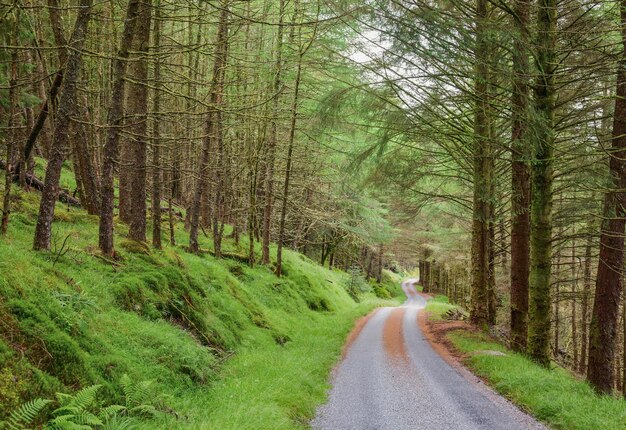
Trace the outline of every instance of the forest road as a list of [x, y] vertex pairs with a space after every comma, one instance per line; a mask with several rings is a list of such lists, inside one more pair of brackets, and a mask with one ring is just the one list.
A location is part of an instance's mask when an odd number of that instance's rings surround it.
[[479, 380], [464, 369], [457, 369], [446, 362], [431, 346], [418, 325], [417, 316], [426, 306], [426, 300], [414, 288], [415, 279], [410, 279], [401, 284], [408, 300], [401, 307], [380, 308], [371, 315], [348, 348], [345, 359], [334, 369], [328, 403], [320, 407], [310, 426], [317, 430], [456, 430], [500, 430], [547, 429], [545, 427], [484, 385]]

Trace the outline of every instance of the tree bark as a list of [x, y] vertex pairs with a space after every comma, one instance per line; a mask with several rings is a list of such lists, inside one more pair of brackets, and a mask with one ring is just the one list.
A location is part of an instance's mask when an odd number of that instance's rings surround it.
[[92, 0], [81, 0], [80, 7], [68, 49], [65, 72], [64, 87], [57, 111], [56, 124], [52, 143], [51, 152], [46, 171], [44, 188], [42, 192], [33, 246], [35, 250], [46, 250], [50, 248], [52, 226], [56, 201], [60, 190], [59, 183], [62, 167], [66, 152], [69, 148], [69, 129], [72, 115], [77, 114], [77, 82], [81, 70], [82, 58], [82, 53], [92, 9]]
[[201, 159], [190, 215], [190, 228], [189, 251], [195, 253], [199, 252], [199, 245], [198, 238], [202, 198], [207, 186], [207, 171], [210, 159], [210, 151], [214, 131], [215, 111], [221, 108], [221, 94], [217, 94], [220, 87], [220, 77], [226, 64], [226, 58], [228, 38], [229, 0], [222, 0], [220, 4], [221, 12], [216, 36], [215, 57], [213, 68], [213, 75], [209, 98], [210, 106], [205, 122], [204, 131], [204, 136], [202, 144]]
[[279, 18], [275, 50], [276, 54], [273, 87], [272, 85], [273, 96], [272, 115], [270, 126], [266, 162], [265, 182], [264, 187], [265, 197], [263, 217], [262, 250], [262, 263], [266, 265], [270, 263], [270, 242], [271, 222], [273, 207], [273, 196], [274, 176], [275, 156], [277, 140], [277, 124], [279, 113], [279, 105], [282, 81], [282, 61], [283, 39], [283, 23], [285, 8], [285, 0], [280, 0], [279, 9]]
[[[155, 12], [153, 40], [155, 56], [153, 83], [154, 81], [153, 102], [153, 114], [154, 118], [152, 130], [152, 217], [153, 228], [152, 231], [152, 243], [155, 248], [161, 249], [162, 245], [161, 236], [161, 195], [162, 179], [161, 156], [160, 122], [161, 100], [161, 54], [160, 50], [161, 40], [161, 15], [160, 0], [157, 0], [155, 7]], [[171, 211], [170, 206], [167, 211]]]
[[19, 42], [18, 37], [19, 32], [20, 10], [17, 3], [13, 3], [13, 9], [14, 13], [13, 17], [14, 21], [14, 27], [12, 37], [12, 43], [16, 48], [11, 51], [9, 90], [9, 103], [7, 123], [7, 132], [9, 137], [6, 140], [7, 147], [6, 152], [6, 157], [7, 163], [5, 171], [5, 186], [3, 200], [2, 218], [0, 222], [0, 234], [6, 235], [8, 228], [9, 219], [11, 210], [11, 189], [17, 161], [14, 152], [14, 137], [17, 135], [14, 129], [16, 113], [18, 109], [19, 94], [18, 77], [18, 58], [19, 52], [17, 48]]
[[530, 4], [528, 0], [515, 0], [514, 7], [516, 29], [513, 50], [512, 136], [511, 150], [512, 178], [511, 223], [511, 270], [510, 274], [511, 326], [511, 347], [516, 351], [525, 352], [527, 343], [528, 322], [530, 244], [530, 179], [528, 163], [529, 155], [527, 150], [528, 146], [527, 137], [529, 87], [528, 32]]
[[591, 251], [592, 241], [591, 234], [589, 233], [585, 247], [584, 268], [583, 267], [584, 278], [583, 291], [581, 307], [581, 351], [578, 369], [579, 373], [583, 374], [586, 372], [588, 348], [588, 332], [589, 300], [591, 296]]
[[128, 142], [131, 148], [132, 166], [121, 166], [119, 171], [129, 169], [131, 181], [129, 186], [130, 208], [130, 219], [129, 236], [133, 241], [146, 242], [146, 184], [147, 174], [146, 170], [147, 158], [148, 134], [148, 59], [151, 27], [152, 5], [152, 0], [142, 0], [140, 4], [132, 47], [134, 59], [131, 59], [129, 67], [129, 77], [132, 83], [129, 85], [127, 103], [128, 115], [132, 125], [128, 127], [131, 136]]
[[473, 166], [474, 170], [472, 244], [472, 281], [471, 292], [470, 321], [478, 326], [485, 327], [489, 325], [492, 318], [490, 314], [491, 253], [490, 249], [491, 233], [490, 228], [492, 215], [491, 210], [492, 174], [491, 165], [491, 147], [490, 136], [491, 132], [489, 98], [489, 44], [487, 38], [488, 0], [477, 0], [476, 7], [476, 24], [475, 28], [476, 36], [474, 52], [475, 56], [475, 86]]
[[118, 149], [120, 133], [124, 112], [125, 79], [130, 48], [132, 44], [139, 7], [140, 0], [130, 0], [128, 4], [124, 28], [118, 53], [113, 65], [113, 75], [114, 79], [107, 121], [108, 130], [103, 155], [102, 181], [101, 190], [102, 191], [99, 230], [99, 247], [103, 254], [110, 257], [114, 257], [114, 227], [113, 223], [114, 211], [114, 173], [118, 158]]
[[556, 64], [555, 46], [556, 32], [556, 0], [540, 0], [537, 10], [537, 26], [536, 61], [539, 74], [534, 88], [536, 117], [534, 157], [531, 172], [532, 176], [531, 231], [530, 239], [531, 247], [529, 287], [530, 291], [528, 352], [534, 360], [543, 365], [548, 365], [550, 358], [550, 334], [551, 324], [550, 313], [551, 301], [550, 287], [551, 277], [552, 203], [554, 127], [554, 108], [555, 102], [554, 75]]
[[587, 379], [598, 392], [608, 394], [612, 391], [615, 378], [614, 369], [615, 352], [617, 337], [617, 328], [624, 261], [624, 238], [626, 218], [626, 72], [626, 0], [621, 0], [620, 5], [622, 52], [618, 67], [616, 82], [616, 92], [609, 166], [612, 179], [609, 191], [605, 194], [602, 226], [600, 238], [600, 250], [596, 283], [595, 297], [589, 332], [589, 351], [587, 373]]
[[281, 211], [277, 250], [277, 264], [276, 273], [279, 278], [282, 274], [282, 254], [284, 243], [285, 229], [291, 174], [296, 128], [298, 107], [299, 91], [301, 79], [301, 73], [303, 52], [301, 51], [299, 54], [295, 80], [294, 85], [294, 93], [291, 110], [291, 122], [287, 155], [287, 162], [286, 167]]

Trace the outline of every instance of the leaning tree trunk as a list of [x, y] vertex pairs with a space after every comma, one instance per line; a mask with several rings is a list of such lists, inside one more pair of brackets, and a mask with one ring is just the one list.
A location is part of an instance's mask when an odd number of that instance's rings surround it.
[[57, 95], [62, 85], [64, 77], [64, 68], [66, 64], [67, 54], [65, 47], [67, 44], [63, 33], [62, 22], [59, 12], [60, 9], [57, 0], [48, 0], [48, 11], [50, 18], [51, 28], [58, 46], [60, 47], [59, 55], [60, 63], [58, 71], [49, 90], [49, 95], [42, 105], [36, 120], [28, 136], [23, 149], [22, 160], [29, 160], [37, 139], [42, 130], [49, 115], [50, 110], [54, 106]]
[[552, 203], [554, 124], [555, 93], [554, 84], [554, 75], [556, 64], [555, 46], [556, 32], [556, 0], [540, 0], [537, 12], [537, 35], [536, 60], [539, 73], [534, 90], [536, 118], [534, 131], [535, 137], [534, 157], [531, 171], [532, 175], [531, 230], [531, 262], [529, 284], [530, 291], [528, 351], [532, 358], [543, 365], [548, 365], [550, 358], [550, 337], [551, 321], [550, 316], [551, 299], [550, 289], [551, 275]]
[[490, 159], [491, 155], [489, 101], [489, 48], [486, 24], [488, 17], [488, 5], [487, 0], [477, 0], [476, 9], [475, 73], [474, 139], [473, 160], [474, 170], [473, 174], [474, 184], [473, 208], [472, 245], [472, 280], [470, 314], [470, 320], [475, 324], [483, 327], [490, 325], [490, 295], [489, 291], [490, 279], [490, 233], [491, 207], [492, 175]]
[[118, 157], [118, 149], [120, 133], [120, 127], [122, 123], [124, 106], [125, 80], [129, 52], [133, 39], [139, 8], [140, 0], [129, 0], [124, 29], [119, 50], [113, 64], [113, 74], [114, 78], [107, 120], [108, 129], [103, 154], [102, 182], [101, 187], [101, 202], [99, 232], [99, 247], [103, 254], [110, 257], [114, 257], [114, 227], [113, 223], [114, 211], [114, 172]]
[[626, 0], [621, 0], [622, 53], [617, 72], [615, 105], [609, 166], [612, 178], [610, 189], [605, 195], [603, 219], [600, 240], [600, 250], [594, 303], [589, 331], [589, 348], [587, 378], [597, 391], [603, 393], [611, 393], [615, 378], [614, 365], [620, 297], [622, 290], [622, 278], [624, 263], [624, 237], [626, 221], [626, 69]]
[[77, 83], [81, 68], [82, 58], [82, 53], [92, 9], [92, 0], [81, 0], [80, 7], [69, 45], [65, 73], [64, 86], [57, 112], [56, 123], [52, 144], [51, 152], [46, 171], [44, 187], [42, 193], [33, 246], [35, 250], [50, 249], [52, 225], [56, 201], [59, 193], [59, 183], [63, 161], [69, 146], [69, 130], [72, 116], [77, 112]]
[[512, 172], [511, 229], [511, 258], [510, 287], [511, 313], [511, 346], [515, 351], [525, 352], [527, 343], [530, 248], [529, 238], [530, 232], [530, 177], [529, 173], [526, 131], [528, 120], [529, 83], [528, 36], [529, 14], [530, 4], [528, 0], [516, 0], [514, 4], [516, 29], [513, 52], [512, 130], [511, 156]]
[[132, 124], [129, 128], [131, 136], [129, 142], [131, 149], [132, 166], [121, 166], [120, 169], [129, 169], [131, 181], [129, 185], [130, 213], [129, 237], [133, 240], [145, 243], [146, 237], [146, 175], [148, 128], [148, 61], [147, 57], [150, 43], [152, 4], [151, 0], [143, 0], [140, 4], [133, 42], [134, 61], [130, 62], [129, 76], [132, 83], [129, 87], [127, 102], [128, 115]]

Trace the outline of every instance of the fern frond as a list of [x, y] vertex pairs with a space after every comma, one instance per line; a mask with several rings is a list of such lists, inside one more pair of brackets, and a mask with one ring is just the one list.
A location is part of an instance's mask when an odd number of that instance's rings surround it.
[[89, 412], [83, 411], [73, 416], [72, 421], [80, 425], [84, 425], [90, 427], [99, 426], [104, 425], [102, 421], [99, 417]]
[[127, 374], [123, 374], [121, 378], [120, 379], [120, 384], [124, 393], [125, 398], [128, 398], [132, 388], [133, 383], [131, 379]]
[[152, 384], [152, 381], [140, 381], [132, 385], [132, 390], [131, 395], [126, 399], [130, 406], [136, 406], [141, 405], [147, 402], [151, 398], [152, 392], [151, 388]]
[[68, 394], [59, 392], [57, 392], [56, 395], [58, 401], [61, 406], [68, 404], [73, 398], [73, 395]]
[[73, 420], [76, 415], [70, 414], [55, 417], [54, 419], [48, 422], [45, 428], [48, 430], [92, 430], [91, 426], [80, 424], [75, 423]]
[[82, 410], [85, 410], [94, 403], [98, 391], [101, 387], [101, 385], [93, 385], [84, 388], [77, 392], [70, 401], [68, 405], [71, 406], [76, 407]]
[[98, 414], [99, 418], [106, 421], [106, 420], [119, 415], [122, 412], [127, 410], [128, 409], [124, 406], [120, 405], [111, 405], [102, 409]]
[[31, 424], [37, 416], [51, 401], [42, 399], [34, 399], [22, 405], [16, 410], [11, 413], [6, 422], [6, 428], [10, 430], [21, 430], [27, 425]]
[[147, 405], [143, 404], [145, 405], [139, 405], [130, 409], [130, 410], [133, 414], [144, 415], [150, 415], [154, 417], [154, 416], [158, 414], [158, 410], [153, 406], [151, 405]]
[[123, 417], [115, 416], [108, 420], [107, 420], [101, 430], [133, 430], [136, 426], [136, 422], [132, 418], [128, 417]]

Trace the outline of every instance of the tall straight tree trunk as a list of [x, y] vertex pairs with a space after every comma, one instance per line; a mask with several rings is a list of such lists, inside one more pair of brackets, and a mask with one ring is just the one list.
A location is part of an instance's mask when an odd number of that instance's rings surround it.
[[581, 308], [581, 353], [578, 368], [579, 373], [584, 374], [586, 370], [588, 350], [588, 334], [589, 300], [591, 296], [591, 254], [592, 238], [591, 233], [588, 233], [587, 242], [586, 240], [583, 273], [584, 281]]
[[19, 96], [18, 77], [18, 60], [19, 52], [17, 48], [19, 42], [18, 37], [19, 32], [20, 10], [16, 1], [13, 5], [13, 11], [14, 27], [11, 41], [15, 47], [11, 53], [9, 89], [9, 103], [7, 123], [6, 156], [7, 165], [5, 171], [5, 186], [3, 200], [2, 218], [0, 222], [0, 234], [5, 235], [7, 232], [11, 208], [11, 189], [17, 161], [14, 152], [14, 138], [17, 134], [14, 129], [15, 125], [16, 112], [18, 109]]
[[223, 59], [218, 70], [217, 83], [215, 91], [215, 104], [218, 108], [214, 110], [213, 127], [213, 134], [212, 138], [215, 143], [217, 154], [215, 174], [215, 187], [213, 207], [213, 235], [214, 253], [215, 257], [220, 258], [222, 254], [222, 240], [225, 221], [224, 219], [226, 186], [226, 179], [228, 175], [227, 167], [228, 163], [226, 156], [224, 147], [223, 114], [223, 96], [225, 89], [225, 78], [227, 62], [228, 48], [228, 31], [226, 31], [222, 55]]
[[162, 184], [160, 122], [161, 100], [161, 54], [160, 50], [161, 40], [161, 13], [160, 0], [157, 0], [155, 7], [155, 14], [153, 35], [154, 53], [155, 57], [153, 83], [154, 81], [153, 102], [153, 115], [154, 117], [152, 131], [152, 221], [153, 225], [152, 234], [152, 243], [155, 248], [161, 249], [162, 245], [161, 240], [161, 190]]
[[124, 27], [119, 50], [113, 64], [113, 84], [107, 120], [108, 129], [103, 154], [102, 182], [101, 187], [101, 204], [99, 228], [99, 247], [103, 254], [110, 257], [114, 257], [114, 227], [113, 223], [114, 213], [114, 180], [115, 166], [118, 160], [118, 150], [120, 133], [124, 112], [125, 81], [129, 51], [132, 44], [139, 8], [140, 0], [129, 0]]
[[150, 41], [152, 6], [152, 0], [141, 0], [132, 48], [135, 59], [130, 62], [129, 77], [132, 82], [129, 87], [127, 102], [128, 115], [132, 124], [129, 128], [131, 136], [129, 141], [132, 151], [132, 166], [120, 166], [120, 172], [124, 169], [129, 169], [131, 181], [129, 187], [130, 205], [131, 209], [129, 235], [132, 240], [146, 242], [146, 175], [148, 132], [148, 55]]
[[277, 139], [277, 124], [279, 113], [279, 107], [282, 79], [283, 22], [285, 9], [285, 0], [280, 0], [279, 9], [279, 18], [275, 48], [276, 54], [273, 87], [273, 101], [266, 159], [266, 166], [264, 190], [265, 194], [265, 202], [263, 216], [262, 249], [262, 264], [270, 264], [270, 236], [273, 205], [274, 170]]
[[229, 0], [222, 0], [220, 3], [221, 12], [216, 36], [215, 57], [213, 68], [213, 74], [209, 98], [210, 105], [205, 122], [204, 132], [204, 136], [202, 144], [201, 159], [199, 167], [196, 187], [194, 193], [190, 216], [190, 228], [189, 251], [195, 253], [199, 252], [198, 231], [199, 233], [200, 214], [203, 195], [207, 187], [207, 171], [209, 166], [210, 156], [210, 151], [214, 134], [215, 111], [221, 108], [221, 94], [217, 94], [220, 88], [220, 78], [226, 63], [228, 36]]
[[595, 298], [590, 325], [587, 379], [599, 393], [608, 393], [612, 391], [615, 377], [614, 366], [620, 298], [622, 291], [622, 276], [624, 268], [624, 238], [626, 218], [626, 71], [626, 0], [622, 0], [620, 17], [622, 33], [622, 52], [617, 71], [615, 104], [609, 166], [612, 179], [610, 189], [605, 195], [602, 228], [600, 238], [600, 251], [596, 283]]
[[303, 52], [301, 51], [299, 55], [294, 86], [294, 93], [291, 110], [291, 122], [287, 155], [287, 163], [285, 173], [284, 187], [283, 192], [279, 231], [277, 250], [277, 264], [276, 273], [279, 278], [282, 274], [282, 254], [284, 242], [286, 217], [288, 202], [293, 156], [297, 118], [299, 93], [301, 78], [301, 73]]
[[537, 10], [536, 62], [538, 71], [537, 81], [534, 88], [536, 117], [534, 135], [534, 155], [531, 168], [532, 179], [531, 226], [530, 243], [531, 247], [529, 287], [530, 291], [528, 352], [535, 361], [548, 366], [550, 358], [550, 331], [551, 327], [550, 312], [551, 303], [550, 292], [551, 273], [552, 203], [554, 124], [554, 110], [555, 100], [554, 75], [556, 64], [555, 46], [556, 42], [556, 0], [540, 0]]
[[[75, 122], [72, 126], [74, 130], [73, 136], [72, 149], [77, 162], [79, 171], [75, 173], [77, 180], [80, 179], [84, 190], [84, 195], [80, 202], [90, 215], [95, 215], [99, 213], [100, 197], [100, 191], [97, 176], [96, 167], [89, 147], [89, 143], [93, 136], [87, 132], [87, 128], [84, 124]], [[79, 108], [81, 118], [85, 123], [89, 122], [89, 113], [87, 107], [87, 97], [82, 97], [79, 101]]]
[[526, 350], [528, 325], [529, 276], [530, 254], [530, 177], [528, 165], [528, 142], [527, 137], [529, 86], [528, 78], [530, 70], [528, 55], [528, 33], [530, 4], [528, 0], [515, 0], [514, 6], [516, 30], [513, 51], [512, 135], [511, 151], [512, 177], [511, 224], [511, 270], [510, 275], [511, 325], [511, 348], [522, 353]]
[[33, 245], [35, 250], [50, 249], [52, 226], [56, 201], [60, 190], [59, 183], [63, 161], [69, 148], [69, 131], [72, 115], [77, 114], [77, 82], [81, 70], [82, 58], [82, 52], [85, 41], [92, 8], [92, 0], [81, 0], [80, 7], [69, 45], [65, 73], [64, 86], [57, 111], [56, 124], [52, 143], [51, 152], [46, 171], [44, 186], [42, 192]]
[[474, 174], [473, 216], [472, 237], [472, 277], [470, 319], [474, 324], [485, 327], [489, 325], [491, 320], [490, 311], [490, 285], [491, 269], [490, 265], [491, 257], [490, 245], [491, 237], [490, 227], [491, 223], [491, 193], [492, 189], [491, 150], [490, 133], [491, 135], [489, 99], [489, 44], [487, 38], [488, 0], [477, 0], [476, 7], [476, 23], [475, 28], [476, 36], [474, 52], [475, 57], [474, 110], [474, 148], [473, 152]]
[[573, 359], [572, 368], [576, 369], [579, 361], [578, 331], [577, 310], [576, 302], [577, 290], [577, 282], [576, 259], [576, 243], [573, 239], [571, 250], [571, 270], [572, 284], [571, 313], [572, 348], [573, 352]]

